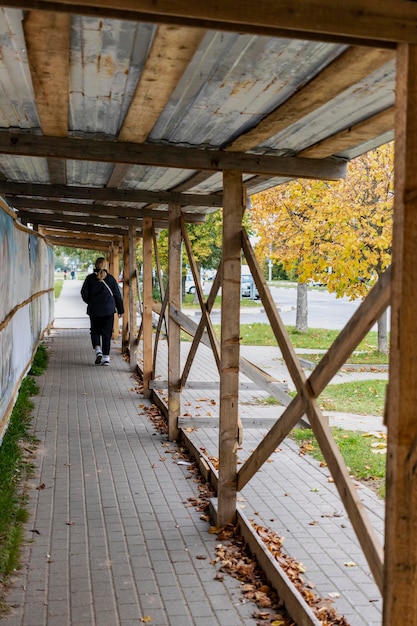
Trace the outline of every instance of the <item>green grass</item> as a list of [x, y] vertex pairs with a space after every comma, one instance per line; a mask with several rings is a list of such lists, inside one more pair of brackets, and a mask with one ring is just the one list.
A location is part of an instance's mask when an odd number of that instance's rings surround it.
[[[292, 344], [295, 348], [316, 349], [328, 349], [340, 333], [336, 330], [330, 330], [315, 328], [310, 328], [307, 333], [301, 333], [293, 326], [285, 326]], [[245, 324], [240, 325], [241, 345], [249, 345], [277, 346], [277, 342], [269, 324], [259, 323]], [[377, 344], [377, 335], [376, 331], [370, 331], [366, 337], [358, 346], [357, 350], [369, 352], [376, 350]], [[220, 336], [220, 325], [214, 325], [217, 334]]]
[[[322, 395], [319, 396], [318, 401], [322, 410], [327, 411], [365, 415], [382, 416], [384, 411], [385, 393], [387, 381], [381, 380], [368, 380], [364, 381], [358, 381], [328, 385]], [[267, 405], [280, 405], [281, 403], [272, 396], [264, 398], [257, 398], [255, 403]], [[292, 397], [296, 396], [296, 392], [289, 392]]]
[[[351, 475], [356, 479], [365, 482], [381, 497], [385, 497], [386, 454], [374, 452], [385, 448], [386, 440], [384, 436], [378, 437], [370, 436], [366, 433], [361, 433], [333, 427], [332, 433]], [[324, 460], [313, 431], [308, 429], [297, 429], [292, 431], [291, 436], [300, 446], [302, 453], [308, 453], [321, 462]]]
[[[385, 393], [387, 381], [383, 380], [366, 380], [362, 381], [355, 381], [328, 385], [318, 399], [319, 404], [322, 410], [326, 411], [367, 415], [382, 416], [384, 411], [385, 397]], [[294, 397], [297, 392], [290, 392], [290, 395]]]
[[[33, 404], [30, 398], [38, 393], [39, 389], [33, 377], [29, 374], [22, 382], [0, 450], [0, 602], [0, 611], [5, 608], [2, 602], [1, 594], [7, 587], [9, 576], [20, 567], [20, 554], [24, 531], [23, 524], [28, 520], [27, 503], [27, 481], [33, 474], [32, 458], [36, 445], [36, 440], [30, 433]], [[44, 346], [40, 346], [34, 358], [32, 370], [41, 373], [45, 369], [47, 360]]]
[[[368, 366], [383, 364], [389, 364], [389, 356], [376, 350], [372, 350], [367, 352], [356, 352], [349, 357], [346, 361], [347, 364], [352, 364]], [[310, 353], [305, 353], [299, 356], [303, 357], [302, 358], [310, 361], [316, 364], [320, 361], [324, 354]]]
[[63, 287], [64, 279], [59, 278], [55, 278], [54, 283], [54, 295], [55, 299], [58, 299]]
[[323, 410], [339, 412], [354, 413], [364, 415], [372, 415], [381, 416], [383, 415], [385, 399], [385, 392], [387, 381], [383, 380], [366, 380], [364, 381], [357, 381], [328, 385], [321, 396], [319, 396], [318, 401]]
[[48, 363], [49, 356], [46, 348], [44, 344], [40, 344], [36, 352], [35, 357], [28, 375], [39, 376], [46, 370]]

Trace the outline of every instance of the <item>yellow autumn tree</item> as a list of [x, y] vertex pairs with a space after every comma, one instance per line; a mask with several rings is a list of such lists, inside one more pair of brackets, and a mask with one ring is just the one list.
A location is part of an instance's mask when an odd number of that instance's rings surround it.
[[[348, 295], [352, 298], [363, 296], [391, 261], [393, 186], [393, 143], [388, 143], [349, 162], [346, 178], [338, 182], [297, 180], [252, 196], [252, 228], [260, 238], [256, 249], [261, 261], [268, 257], [282, 263], [287, 270], [295, 270], [299, 282], [304, 283], [310, 278], [325, 283], [330, 291], [340, 296]], [[379, 346], [385, 351], [382, 339]]]

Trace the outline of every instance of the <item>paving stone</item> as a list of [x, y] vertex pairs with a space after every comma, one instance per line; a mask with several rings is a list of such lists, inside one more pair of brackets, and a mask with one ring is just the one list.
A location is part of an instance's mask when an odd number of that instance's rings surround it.
[[[137, 626], [141, 617], [151, 615], [153, 626], [255, 626], [254, 605], [240, 602], [240, 582], [226, 576], [224, 583], [214, 580], [217, 569], [210, 563], [218, 539], [207, 533], [208, 524], [200, 519], [201, 512], [185, 506], [189, 498], [198, 495], [197, 486], [166, 450], [176, 450], [176, 445], [155, 430], [147, 415], [137, 405], [150, 403], [134, 391], [129, 365], [122, 359], [118, 343], [112, 345], [112, 367], [106, 368], [94, 367], [89, 340], [88, 319], [81, 328], [53, 330], [45, 339], [50, 355], [49, 369], [39, 380], [40, 394], [34, 398], [35, 407], [33, 428], [45, 453], [37, 457], [35, 485], [45, 482], [47, 489], [30, 491], [29, 498], [31, 520], [27, 530], [37, 528], [40, 532], [25, 549], [25, 567], [17, 575], [16, 592], [9, 597], [20, 600], [7, 624], [14, 626]], [[340, 528], [340, 520], [328, 518], [317, 527], [310, 526], [312, 501], [323, 515], [339, 506], [334, 487], [327, 482], [328, 473], [300, 456], [292, 445], [284, 444], [244, 490], [244, 513], [287, 537], [284, 543], [300, 548], [308, 571], [317, 576], [318, 591], [346, 587], [346, 593], [341, 592], [340, 604], [354, 626], [366, 624], [358, 614], [359, 609], [371, 625], [381, 610], [380, 596], [362, 559], [356, 573], [344, 568], [340, 553], [357, 555], [354, 533]], [[265, 434], [265, 430], [245, 431], [241, 457], [245, 459]], [[218, 438], [217, 429], [199, 429], [195, 443], [215, 451]], [[365, 489], [364, 499], [382, 533], [384, 521], [379, 501], [368, 497]], [[321, 563], [326, 538], [339, 548], [339, 563], [327, 559], [324, 568]], [[80, 320], [86, 315], [81, 302], [66, 305], [66, 318], [73, 309], [73, 320]], [[286, 528], [292, 528], [294, 536], [290, 542]], [[47, 565], [47, 553], [54, 562]], [[318, 495], [310, 490], [317, 485]]]

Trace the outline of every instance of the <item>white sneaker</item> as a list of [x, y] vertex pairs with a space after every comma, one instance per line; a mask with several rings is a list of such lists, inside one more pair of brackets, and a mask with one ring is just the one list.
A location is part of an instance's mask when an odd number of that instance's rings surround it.
[[110, 362], [109, 356], [103, 356], [102, 365], [105, 366], [109, 366]]
[[96, 352], [96, 355], [95, 364], [98, 365], [102, 362], [102, 352]]

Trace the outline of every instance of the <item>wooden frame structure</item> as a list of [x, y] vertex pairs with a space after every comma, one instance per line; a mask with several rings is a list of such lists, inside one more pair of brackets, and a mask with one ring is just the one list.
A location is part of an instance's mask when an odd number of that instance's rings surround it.
[[[29, 9], [25, 33], [37, 49], [38, 63], [48, 65], [47, 53], [39, 43], [35, 15], [44, 12], [47, 28], [57, 30], [59, 59], [63, 64], [62, 77], [69, 73], [65, 61], [69, 11], [81, 14], [162, 24], [161, 33], [166, 25], [249, 33], [259, 35], [348, 44], [349, 48], [282, 105], [220, 149], [191, 148], [144, 143], [158, 116], [149, 114], [139, 131], [133, 122], [146, 96], [141, 91], [120, 129], [118, 141], [68, 137], [68, 109], [60, 100], [61, 90], [41, 82], [49, 72], [34, 72], [42, 135], [4, 131], [0, 139], [0, 152], [15, 159], [29, 156], [47, 160], [52, 184], [48, 185], [1, 180], [0, 191], [13, 203], [21, 220], [35, 224], [52, 243], [108, 249], [111, 266], [116, 269], [122, 241], [126, 315], [122, 330], [122, 349], [129, 349], [132, 367], [136, 367], [136, 348], [139, 334], [142, 338], [144, 394], [153, 395], [153, 375], [162, 323], [168, 326], [168, 418], [170, 439], [177, 439], [183, 389], [199, 340], [210, 344], [220, 373], [219, 473], [215, 478], [218, 490], [218, 525], [236, 520], [236, 495], [305, 413], [313, 428], [376, 581], [384, 596], [383, 625], [390, 626], [400, 620], [410, 626], [417, 625], [417, 546], [413, 540], [417, 527], [416, 485], [417, 397], [417, 354], [410, 348], [415, 331], [416, 282], [412, 270], [417, 238], [416, 184], [415, 169], [417, 140], [417, 4], [406, 0], [347, 0], [342, 5], [331, 0], [262, 0], [197, 6], [188, 0], [102, 2], [98, 0], [5, 0], [4, 7]], [[300, 365], [273, 303], [242, 224], [245, 191], [264, 179], [299, 177], [336, 178], [343, 175], [345, 164], [330, 157], [392, 130], [395, 111], [396, 150], [393, 264], [372, 291], [308, 379]], [[389, 433], [385, 548], [378, 544], [317, 402], [319, 394], [388, 305], [392, 304], [390, 374], [386, 419]], [[357, 79], [379, 69], [397, 56], [396, 103], [370, 116], [291, 155], [255, 154], [248, 151], [355, 85]], [[238, 316], [241, 249], [247, 259], [271, 325], [297, 389], [297, 397], [289, 399], [277, 384], [240, 358]], [[248, 373], [287, 406], [283, 414], [241, 468], [237, 472], [236, 451], [241, 433], [237, 406], [239, 369]], [[204, 219], [204, 211], [192, 211], [198, 206], [224, 208], [222, 265], [205, 302], [184, 223]], [[117, 189], [129, 165], [189, 169], [193, 175], [166, 191]], [[156, 248], [155, 229], [169, 226], [169, 284], [158, 311], [161, 321], [152, 341], [152, 244]], [[105, 188], [66, 186], [63, 160], [113, 163], [114, 167]], [[180, 265], [182, 239], [187, 250], [201, 308], [201, 321], [194, 329], [180, 312]], [[137, 331], [135, 247], [137, 236], [143, 239], [143, 300], [141, 329]], [[209, 313], [220, 285], [228, 313], [223, 312], [221, 342], [215, 338]], [[223, 177], [223, 193], [185, 193], [217, 174]], [[195, 336], [185, 368], [180, 370], [179, 349], [181, 327]], [[190, 57], [201, 41], [201, 32], [186, 40]], [[157, 102], [159, 112], [167, 105], [171, 84]], [[149, 52], [154, 62], [159, 58], [156, 47]], [[53, 98], [56, 117], [49, 114]], [[244, 186], [243, 175], [250, 177]]]

